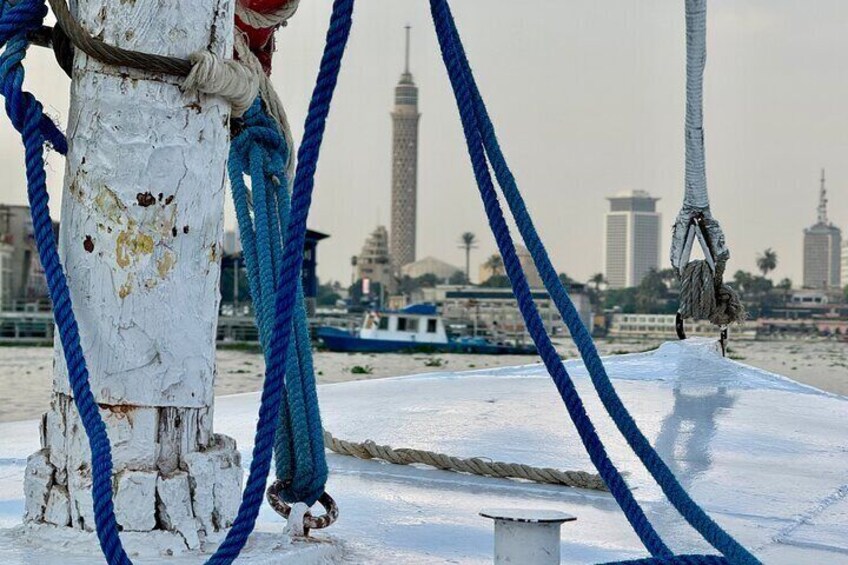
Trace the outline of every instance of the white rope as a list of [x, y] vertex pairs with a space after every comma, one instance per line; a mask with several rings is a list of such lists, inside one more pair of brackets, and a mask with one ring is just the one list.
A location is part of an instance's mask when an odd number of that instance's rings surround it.
[[704, 147], [703, 112], [703, 87], [706, 58], [706, 22], [707, 0], [686, 0], [687, 39], [685, 146], [685, 187], [684, 206], [696, 208], [709, 208], [709, 202], [706, 177]]
[[[217, 95], [231, 103], [233, 116], [239, 117], [250, 107], [257, 95], [262, 99], [271, 117], [276, 121], [289, 149], [286, 174], [290, 177], [294, 174], [294, 147], [291, 129], [283, 104], [275, 90], [269, 76], [265, 73], [261, 63], [250, 49], [246, 33], [236, 28], [234, 32], [234, 50], [239, 60], [223, 59], [207, 51], [202, 51], [192, 54], [189, 58], [194, 66], [183, 84], [183, 89], [188, 92], [201, 92], [208, 95]], [[236, 2], [236, 12], [240, 19], [252, 27], [261, 28], [273, 27], [285, 23], [297, 10], [300, 0], [291, 0], [282, 7], [270, 13], [260, 13], [243, 6], [241, 2]]]
[[255, 29], [270, 28], [280, 25], [285, 25], [287, 21], [294, 15], [298, 8], [299, 4], [299, 0], [291, 0], [279, 8], [273, 11], [265, 13], [255, 11], [245, 6], [240, 1], [236, 3], [235, 13], [241, 21]]
[[183, 89], [187, 92], [199, 92], [209, 95], [220, 96], [231, 104], [233, 116], [241, 116], [251, 105], [260, 91], [260, 82], [254, 71], [242, 63], [231, 59], [223, 59], [208, 51], [199, 51], [189, 55], [189, 60], [193, 63], [193, 67], [183, 84]]
[[449, 471], [500, 478], [520, 479], [545, 484], [552, 484], [578, 488], [607, 491], [607, 487], [599, 475], [581, 471], [562, 471], [557, 469], [536, 467], [523, 464], [492, 461], [481, 458], [460, 458], [430, 451], [405, 448], [394, 448], [384, 445], [379, 445], [369, 439], [360, 443], [341, 440], [324, 430], [324, 443], [326, 448], [337, 453], [362, 459], [379, 459], [398, 465], [422, 464]]
[[258, 94], [264, 102], [267, 110], [271, 116], [277, 123], [289, 149], [289, 156], [287, 164], [287, 174], [291, 179], [293, 175], [294, 157], [294, 148], [291, 128], [282, 102], [275, 90], [269, 76], [265, 74], [260, 62], [250, 49], [248, 43], [246, 35], [242, 31], [235, 29], [234, 48], [240, 62], [255, 76], [258, 83]]

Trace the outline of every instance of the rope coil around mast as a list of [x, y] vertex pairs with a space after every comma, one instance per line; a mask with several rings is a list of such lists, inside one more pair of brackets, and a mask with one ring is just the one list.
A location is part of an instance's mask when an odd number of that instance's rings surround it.
[[[132, 68], [140, 71], [185, 77], [184, 90], [220, 96], [230, 102], [234, 115], [239, 116], [249, 108], [258, 93], [266, 101], [269, 111], [278, 122], [291, 147], [292, 140], [287, 120], [281, 103], [256, 57], [251, 53], [241, 31], [235, 30], [235, 48], [240, 60], [223, 59], [208, 51], [199, 51], [190, 55], [188, 59], [142, 52], [114, 46], [92, 36], [76, 20], [71, 13], [66, 0], [48, 0], [57, 20], [60, 31], [53, 34], [54, 45], [63, 46], [54, 38], [64, 36], [77, 48], [104, 64]], [[297, 10], [300, 0], [292, 0], [279, 9], [266, 14], [254, 11], [236, 2], [236, 13], [242, 21], [255, 28], [269, 28], [285, 25]], [[70, 70], [66, 54], [62, 57], [57, 50], [57, 57], [66, 73]], [[294, 171], [291, 159], [287, 165], [290, 174]]]

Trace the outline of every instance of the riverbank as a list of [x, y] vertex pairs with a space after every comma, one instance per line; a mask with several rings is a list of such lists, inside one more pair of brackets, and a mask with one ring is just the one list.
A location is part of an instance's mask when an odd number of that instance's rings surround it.
[[[848, 346], [844, 343], [822, 340], [794, 340], [790, 341], [739, 341], [730, 343], [729, 356], [734, 360], [786, 376], [800, 382], [832, 393], [848, 395]], [[537, 356], [499, 356], [452, 354], [349, 354], [320, 351], [315, 354], [316, 377], [320, 384], [334, 383], [440, 371], [460, 371], [537, 363]], [[2, 347], [0, 351], [0, 389], [5, 400], [0, 406], [0, 422], [37, 418], [47, 407], [51, 395], [52, 347]], [[264, 361], [261, 354], [255, 351], [220, 349], [218, 353], [218, 375], [214, 392], [219, 396], [257, 391], [261, 388], [264, 371]], [[615, 355], [645, 351], [658, 347], [662, 340], [629, 340], [598, 340], [597, 345], [601, 355]], [[577, 358], [577, 350], [569, 343], [560, 345], [559, 350], [564, 359]]]

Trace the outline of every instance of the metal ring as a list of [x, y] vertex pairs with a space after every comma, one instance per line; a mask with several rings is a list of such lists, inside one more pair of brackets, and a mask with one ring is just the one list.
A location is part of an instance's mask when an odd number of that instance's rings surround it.
[[[329, 527], [337, 520], [339, 512], [337, 504], [331, 496], [325, 491], [319, 498], [317, 502], [324, 508], [325, 514], [315, 517], [308, 511], [304, 516], [304, 534], [308, 535], [310, 529], [321, 529]], [[288, 519], [291, 511], [291, 506], [282, 499], [281, 492], [285, 485], [282, 480], [277, 480], [266, 490], [266, 498], [272, 508], [282, 517]]]

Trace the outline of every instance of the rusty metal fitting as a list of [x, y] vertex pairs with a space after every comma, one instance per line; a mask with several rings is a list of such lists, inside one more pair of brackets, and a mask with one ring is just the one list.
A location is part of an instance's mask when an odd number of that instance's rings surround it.
[[[325, 491], [319, 498], [317, 502], [324, 508], [324, 514], [319, 516], [314, 516], [308, 511], [304, 516], [303, 521], [304, 535], [308, 537], [310, 530], [327, 528], [337, 520], [339, 512], [338, 507], [334, 499]], [[266, 498], [271, 507], [283, 518], [288, 519], [291, 512], [291, 506], [281, 498], [281, 492], [284, 487], [284, 482], [280, 480], [276, 480], [266, 491]]]

